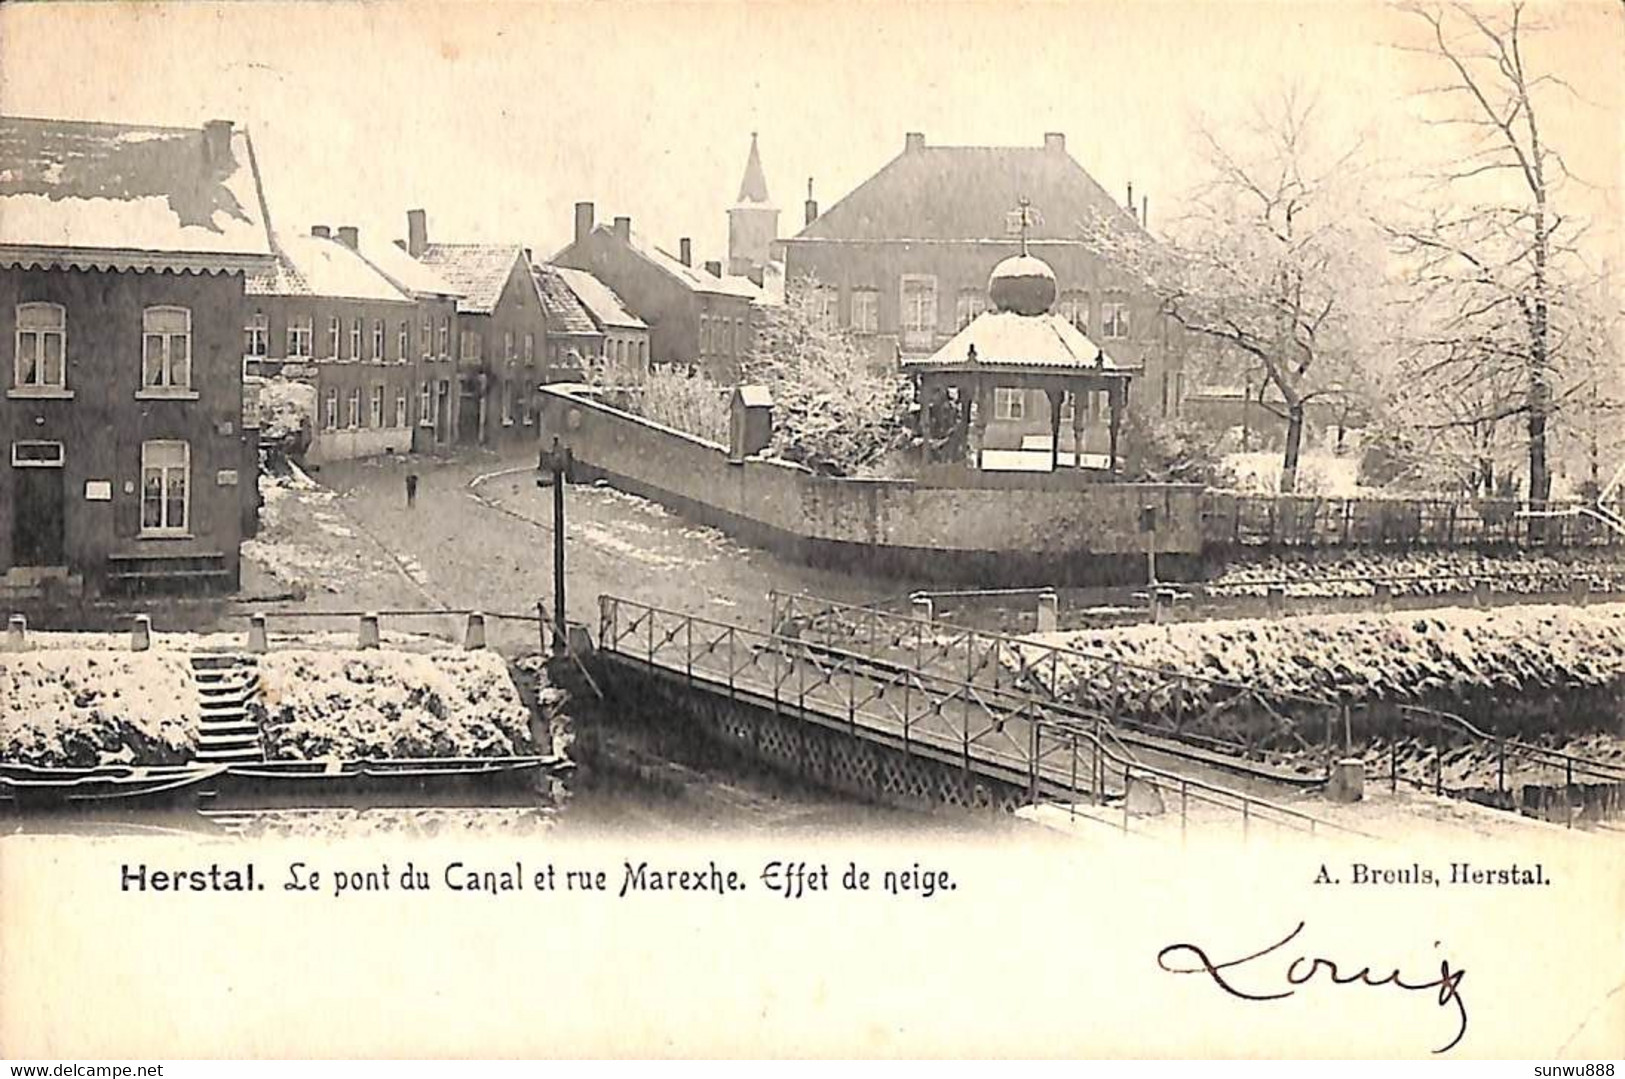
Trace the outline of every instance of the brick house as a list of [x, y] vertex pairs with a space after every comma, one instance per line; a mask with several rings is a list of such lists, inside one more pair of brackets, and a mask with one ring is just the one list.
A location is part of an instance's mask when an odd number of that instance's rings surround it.
[[[1054, 269], [1060, 291], [1056, 309], [1123, 363], [1145, 370], [1130, 392], [1130, 407], [1150, 416], [1176, 415], [1183, 388], [1182, 350], [1177, 329], [1144, 286], [1108, 263], [1082, 238], [1085, 223], [1098, 216], [1133, 229], [1143, 227], [1135, 213], [1122, 207], [1067, 153], [1063, 134], [1047, 134], [1041, 147], [932, 147], [921, 134], [909, 133], [902, 153], [822, 215], [809, 196], [803, 231], [780, 242], [788, 281], [816, 280], [830, 319], [872, 339], [877, 366], [891, 366], [899, 356], [928, 356], [985, 309], [989, 275], [995, 265], [1023, 249], [1013, 220], [1027, 202], [1027, 248]], [[1039, 394], [1000, 397], [1039, 431], [1048, 431], [1048, 405]]]
[[239, 580], [239, 544], [257, 506], [257, 431], [245, 430], [241, 346], [245, 316], [245, 277], [272, 264], [271, 230], [251, 141], [228, 121], [211, 121], [200, 129], [0, 117], [0, 340], [10, 353], [0, 410], [0, 580], [7, 591], [128, 587], [235, 588]]
[[601, 366], [605, 352], [604, 335], [575, 294], [564, 281], [557, 267], [539, 263], [531, 268], [542, 297], [547, 326], [546, 348], [549, 366], [555, 369], [578, 367], [584, 371]]
[[555, 268], [555, 272], [584, 310], [603, 338], [602, 362], [613, 380], [621, 383], [640, 382], [648, 370], [650, 361], [648, 326], [629, 310], [613, 290], [588, 272], [569, 268]]
[[[436, 323], [430, 309], [393, 283], [360, 254], [357, 229], [342, 226], [334, 236], [326, 226], [316, 226], [307, 234], [277, 236], [275, 266], [247, 277], [248, 315], [244, 328], [244, 364], [248, 373], [279, 374], [312, 382], [316, 389], [317, 409], [309, 458], [318, 462], [427, 449], [433, 444], [434, 429], [418, 426], [425, 415], [420, 389], [427, 378], [423, 356], [425, 325], [432, 341]], [[454, 300], [439, 301], [449, 313]]]
[[545, 351], [547, 325], [542, 297], [532, 274], [530, 252], [518, 244], [430, 243], [423, 211], [409, 212], [406, 252], [445, 279], [461, 295], [457, 302], [456, 368], [459, 388], [454, 429], [460, 443], [490, 445], [536, 438], [534, 387], [550, 378]]
[[595, 225], [593, 203], [576, 203], [574, 240], [549, 261], [556, 266], [587, 271], [619, 297], [626, 310], [647, 325], [650, 364], [698, 367], [720, 382], [737, 380], [741, 360], [748, 354], [753, 338], [752, 307], [763, 298], [763, 291], [746, 278], [724, 274], [720, 261], [698, 268], [692, 265], [692, 244], [685, 238], [675, 256], [632, 231], [630, 217], [616, 217], [612, 225]]

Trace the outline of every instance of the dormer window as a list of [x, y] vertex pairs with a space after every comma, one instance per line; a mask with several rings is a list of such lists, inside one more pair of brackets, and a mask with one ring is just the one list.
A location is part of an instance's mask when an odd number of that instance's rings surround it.
[[65, 307], [51, 303], [24, 303], [16, 307], [16, 337], [14, 358], [14, 386], [19, 392], [65, 390]]
[[148, 307], [143, 313], [143, 390], [191, 390], [191, 315], [188, 309], [177, 307]]

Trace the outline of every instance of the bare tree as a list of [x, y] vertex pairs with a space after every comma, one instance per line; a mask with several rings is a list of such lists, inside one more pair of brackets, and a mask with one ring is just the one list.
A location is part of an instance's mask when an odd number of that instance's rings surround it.
[[[1522, 0], [1493, 11], [1461, 3], [1408, 5], [1405, 9], [1421, 26], [1423, 41], [1400, 48], [1437, 59], [1445, 80], [1427, 92], [1447, 102], [1448, 113], [1427, 122], [1467, 133], [1470, 152], [1437, 178], [1456, 193], [1451, 211], [1434, 210], [1421, 222], [1391, 229], [1402, 253], [1410, 257], [1420, 303], [1435, 314], [1434, 324], [1418, 336], [1420, 384], [1438, 386], [1457, 406], [1440, 423], [1482, 430], [1521, 415], [1525, 424], [1529, 499], [1539, 505], [1551, 498], [1550, 427], [1559, 401], [1574, 397], [1578, 388], [1565, 384], [1564, 350], [1575, 329], [1560, 303], [1565, 281], [1582, 271], [1576, 245], [1585, 223], [1564, 216], [1555, 200], [1562, 181], [1571, 177], [1560, 153], [1545, 138], [1538, 108], [1546, 91], [1573, 92], [1564, 79], [1531, 66], [1528, 47], [1536, 28]], [[1514, 397], [1503, 393], [1508, 372], [1515, 372], [1521, 388]]]
[[1279, 490], [1295, 492], [1307, 409], [1314, 400], [1345, 401], [1359, 392], [1360, 311], [1377, 270], [1365, 258], [1376, 246], [1361, 205], [1364, 193], [1359, 140], [1330, 148], [1320, 128], [1315, 97], [1294, 86], [1256, 105], [1248, 122], [1227, 127], [1224, 139], [1205, 125], [1198, 130], [1207, 175], [1170, 228], [1170, 247], [1166, 248], [1103, 217], [1092, 224], [1088, 233], [1120, 266], [1147, 282], [1198, 352], [1208, 352], [1205, 367], [1259, 379], [1275, 392], [1260, 403], [1286, 421], [1286, 435]]

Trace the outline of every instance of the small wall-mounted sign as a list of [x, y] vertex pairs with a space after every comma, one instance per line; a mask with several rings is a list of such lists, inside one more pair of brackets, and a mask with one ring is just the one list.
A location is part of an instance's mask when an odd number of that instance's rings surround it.
[[217, 486], [238, 486], [238, 470], [219, 470], [217, 473]]
[[85, 485], [85, 500], [95, 502], [108, 502], [112, 500], [113, 490], [112, 480], [86, 480]]

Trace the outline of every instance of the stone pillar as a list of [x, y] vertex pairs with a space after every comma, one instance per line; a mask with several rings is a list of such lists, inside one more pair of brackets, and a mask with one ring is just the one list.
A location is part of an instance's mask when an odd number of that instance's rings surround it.
[[1284, 585], [1269, 585], [1267, 591], [1267, 603], [1269, 614], [1273, 616], [1278, 616], [1284, 614], [1286, 595]]
[[1378, 610], [1387, 612], [1393, 610], [1393, 589], [1390, 582], [1377, 582], [1374, 587], [1376, 605]]
[[1151, 620], [1153, 624], [1159, 624], [1163, 622], [1166, 614], [1166, 607], [1162, 597], [1161, 591], [1155, 583], [1150, 583], [1147, 588], [1147, 602]]
[[359, 629], [359, 647], [364, 650], [377, 649], [380, 645], [379, 617], [376, 613], [370, 612], [360, 616]]
[[151, 646], [151, 634], [150, 617], [145, 614], [136, 614], [133, 619], [131, 634], [131, 650], [137, 652], [149, 650]]
[[1574, 604], [1581, 606], [1588, 606], [1591, 590], [1591, 583], [1590, 578], [1582, 575], [1573, 578], [1571, 582], [1571, 590]]
[[248, 637], [248, 652], [253, 653], [264, 653], [268, 651], [268, 638], [266, 622], [266, 616], [262, 613], [255, 613], [250, 615], [250, 625]]
[[1488, 579], [1480, 578], [1474, 582], [1473, 601], [1475, 607], [1483, 608], [1489, 606], [1490, 588], [1490, 583]]
[[1037, 609], [1037, 632], [1044, 633], [1052, 633], [1058, 631], [1058, 593], [1051, 591], [1040, 593], [1038, 598]]
[[912, 617], [917, 620], [928, 622], [932, 621], [934, 616], [933, 602], [930, 597], [922, 596], [914, 596], [912, 600]]
[[6, 636], [6, 648], [20, 650], [26, 645], [26, 617], [20, 614], [12, 614], [8, 620]]
[[476, 650], [483, 649], [486, 644], [484, 614], [476, 611], [468, 614], [465, 632], [465, 649], [470, 650]]
[[1334, 763], [1328, 781], [1326, 794], [1330, 801], [1345, 803], [1350, 803], [1362, 800], [1365, 774], [1365, 766], [1363, 761], [1357, 758], [1345, 758]]

